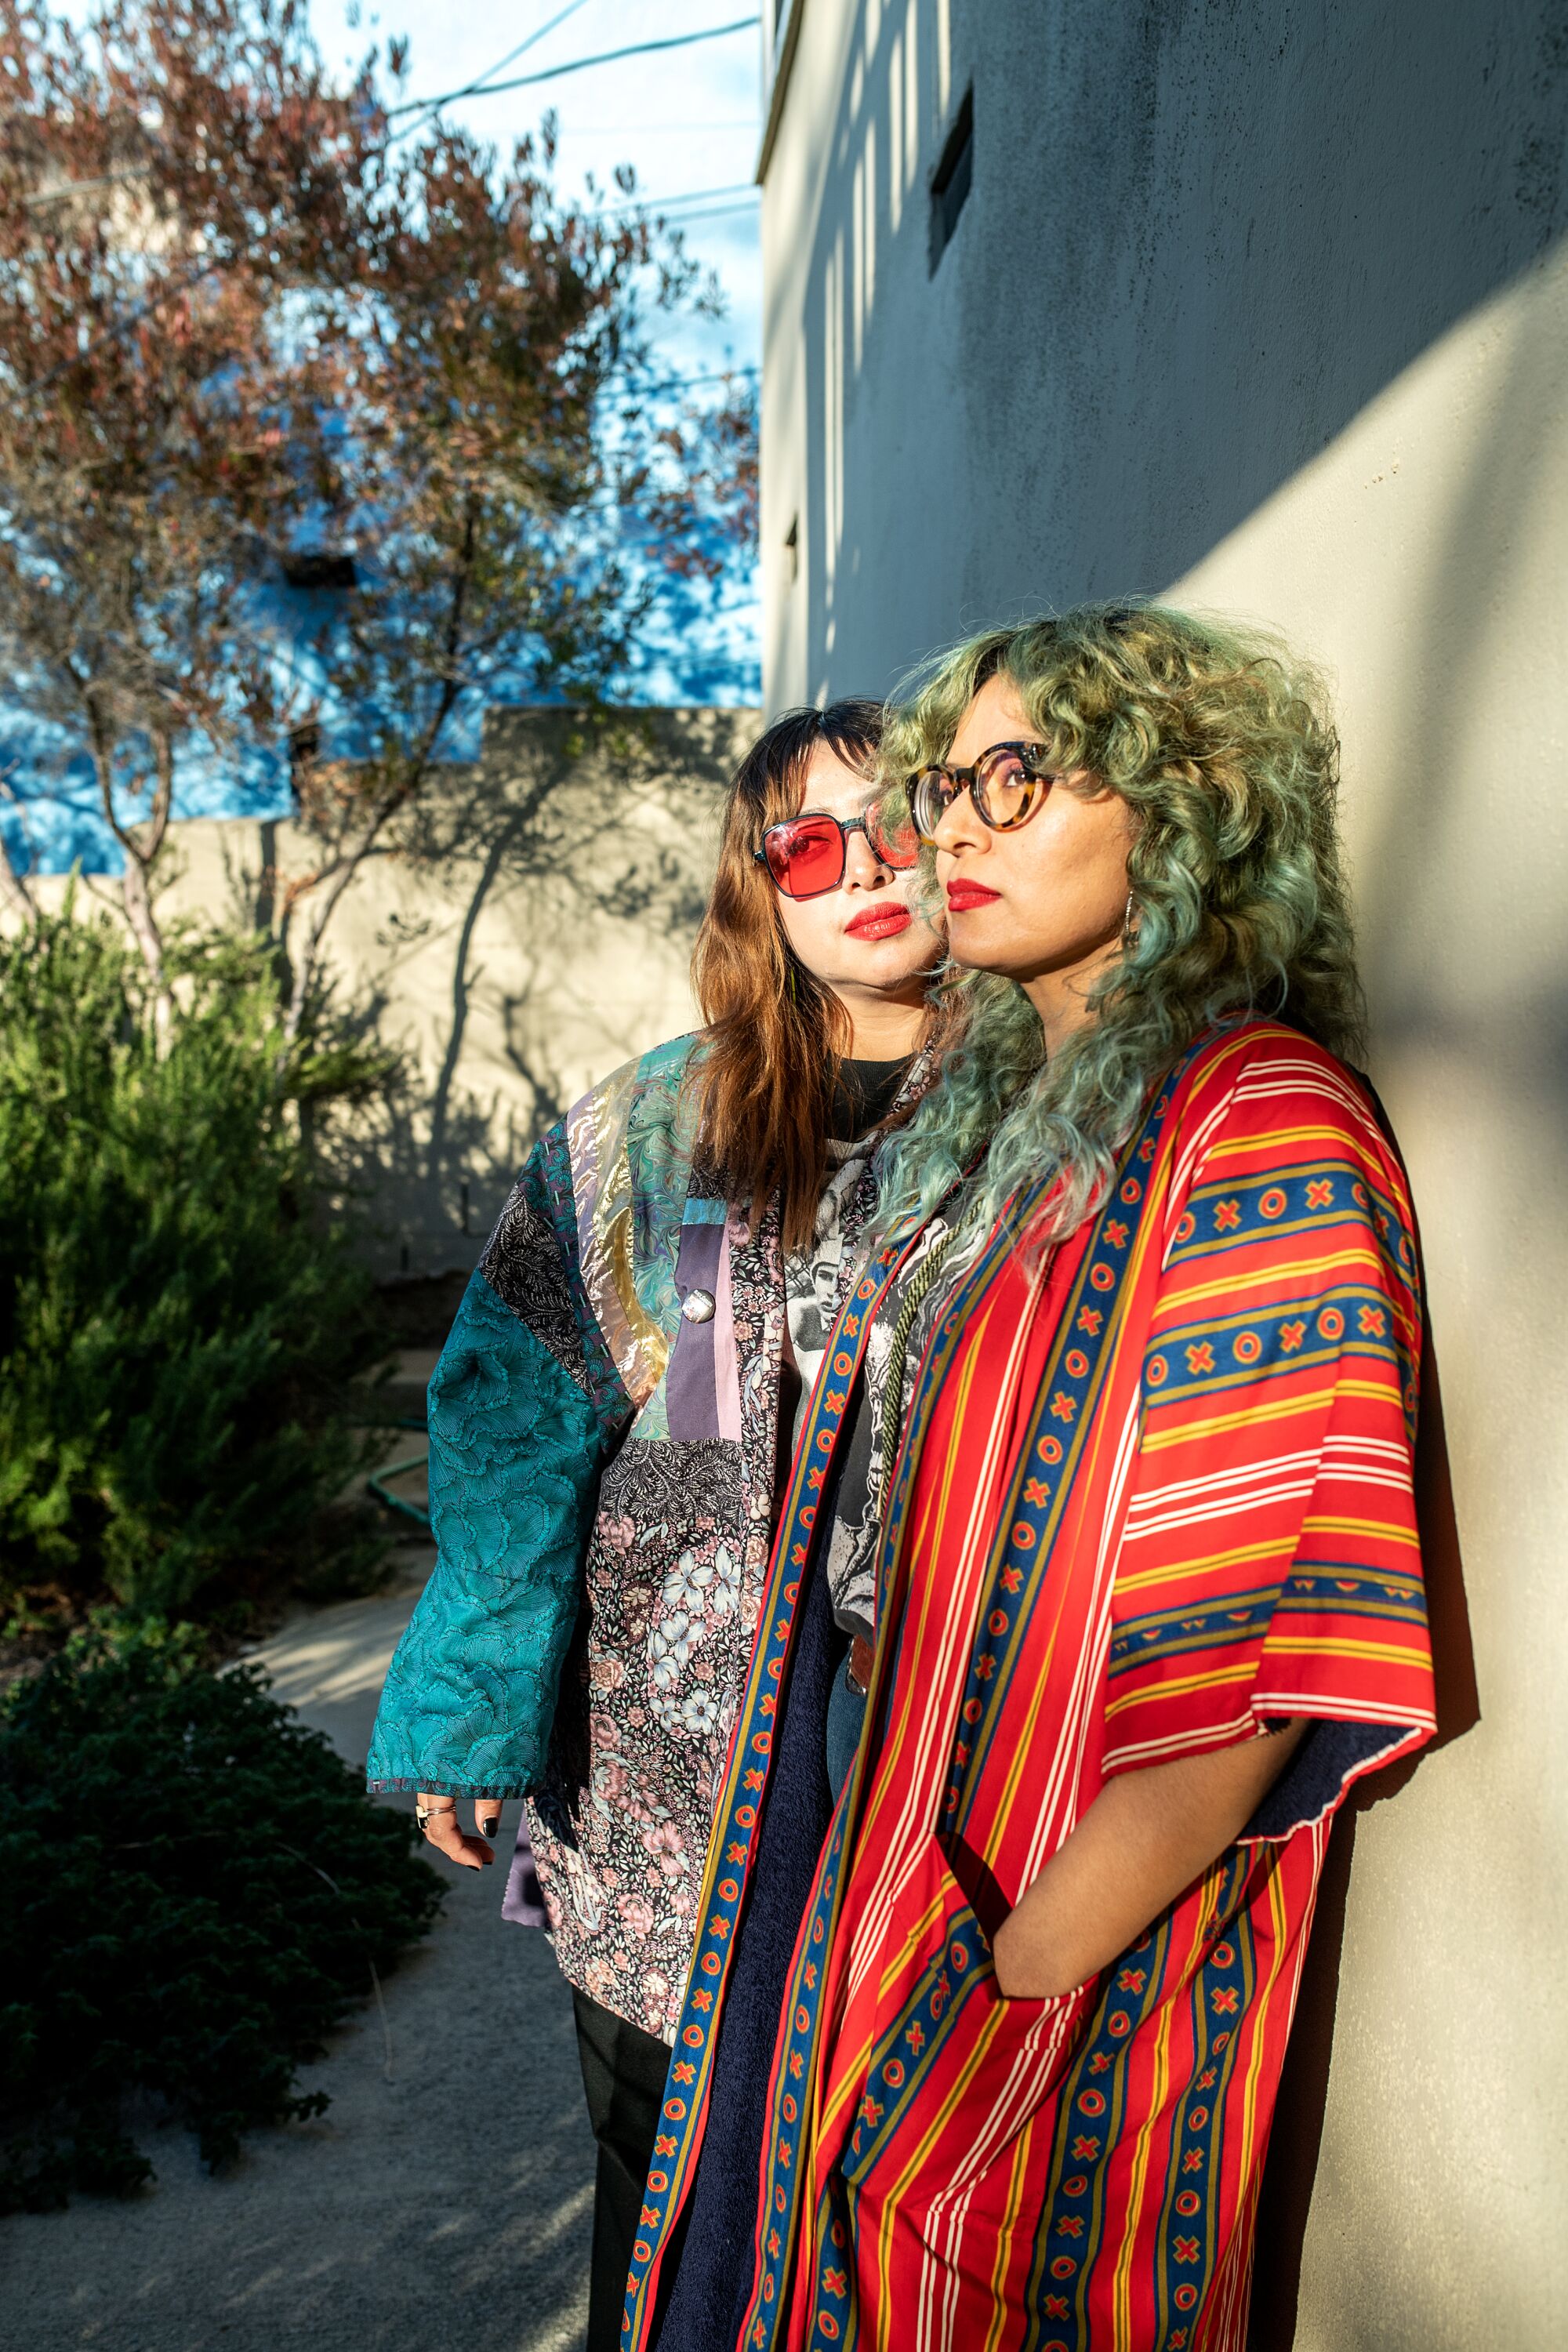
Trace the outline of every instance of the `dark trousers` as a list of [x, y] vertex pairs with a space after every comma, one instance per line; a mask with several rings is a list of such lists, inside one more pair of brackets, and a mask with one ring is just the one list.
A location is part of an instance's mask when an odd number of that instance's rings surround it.
[[732, 2352], [742, 2334], [754, 2279], [760, 2167], [768, 2122], [767, 2089], [795, 1943], [810, 1898], [833, 1808], [825, 1734], [841, 1638], [833, 1622], [826, 1576], [818, 1561], [806, 1573], [799, 1602], [789, 1673], [773, 1721], [772, 1766], [745, 1904], [733, 1941], [709, 2088], [705, 2135], [678, 2228], [685, 2232], [662, 2266], [659, 2352]]
[[573, 1994], [579, 2053], [590, 2121], [598, 2148], [593, 2231], [587, 2352], [618, 2352], [627, 2277], [664, 2094], [670, 2051], [661, 2040], [619, 2017], [574, 1987]]

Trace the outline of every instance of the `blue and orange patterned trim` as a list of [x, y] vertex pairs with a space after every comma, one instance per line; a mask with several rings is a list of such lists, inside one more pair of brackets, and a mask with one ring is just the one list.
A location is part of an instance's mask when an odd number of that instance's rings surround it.
[[1237, 2053], [1258, 1986], [1255, 1933], [1245, 1899], [1255, 1858], [1251, 1849], [1236, 1846], [1225, 1860], [1219, 1927], [1193, 1979], [1188, 1996], [1194, 2057], [1192, 2074], [1176, 2116], [1155, 2256], [1154, 2287], [1159, 2352], [1186, 2352], [1215, 2270], [1218, 2252], [1223, 2136]]
[[1170, 1923], [1163, 1920], [1129, 1949], [1110, 1969], [1089, 2032], [1060, 2088], [1047, 2201], [1026, 2295], [1041, 2352], [1087, 2352], [1087, 2282], [1094, 2255], [1103, 2237], [1109, 2162], [1122, 2130], [1128, 2095], [1128, 2056], [1140, 2029], [1158, 2007], [1170, 1955]]

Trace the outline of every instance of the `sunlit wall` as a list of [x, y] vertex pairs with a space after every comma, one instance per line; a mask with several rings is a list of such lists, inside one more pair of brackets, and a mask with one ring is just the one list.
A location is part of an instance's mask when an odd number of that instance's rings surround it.
[[[1568, 1280], [1563, 1193], [1568, 1107], [1568, 580], [1567, 40], [1551, 0], [1278, 0], [1268, 9], [1110, 0], [800, 0], [772, 104], [764, 176], [763, 594], [767, 705], [889, 688], [913, 660], [970, 625], [1086, 596], [1155, 591], [1276, 625], [1330, 669], [1344, 730], [1345, 815], [1375, 1028], [1374, 1067], [1411, 1163], [1429, 1260], [1481, 1719], [1357, 1825], [1318, 2166], [1299, 2114], [1311, 2191], [1294, 2342], [1312, 2352], [1545, 2352], [1562, 2342], [1568, 2286], [1568, 2064], [1560, 1958], [1568, 1936], [1568, 1640], [1563, 1607], [1568, 1388], [1556, 1318]], [[1259, 2260], [1290, 2273], [1259, 2297], [1259, 2341], [1289, 2344], [1296, 2255], [1264, 2242]], [[954, 147], [966, 96], [973, 122], [967, 163]]]

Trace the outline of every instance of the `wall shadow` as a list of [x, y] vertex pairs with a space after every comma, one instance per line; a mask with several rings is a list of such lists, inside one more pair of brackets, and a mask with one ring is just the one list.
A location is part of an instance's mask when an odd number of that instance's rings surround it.
[[[327, 1019], [338, 1034], [392, 1056], [388, 1080], [313, 1129], [329, 1199], [363, 1230], [366, 1255], [384, 1277], [434, 1277], [471, 1269], [530, 1147], [582, 1090], [654, 1043], [658, 1005], [669, 1004], [669, 1030], [684, 1025], [683, 972], [710, 889], [721, 795], [754, 722], [753, 711], [705, 707], [576, 709], [531, 706], [489, 710], [478, 760], [446, 766], [353, 877], [326, 937]], [[159, 899], [166, 921], [216, 920], [270, 938], [280, 962], [286, 957], [290, 880], [313, 864], [311, 837], [285, 822], [240, 820], [176, 831]]]
[[[396, 891], [417, 912], [391, 915], [377, 932], [380, 964], [355, 973], [354, 1018], [365, 1035], [390, 1036], [416, 986], [426, 1041], [374, 1118], [344, 1139], [344, 1187], [371, 1208], [399, 1271], [436, 1273], [473, 1263], [532, 1141], [563, 1114], [582, 1079], [565, 1075], [557, 1029], [564, 979], [591, 990], [593, 943], [613, 939], [668, 943], [683, 962], [707, 900], [714, 803], [735, 754], [736, 714], [710, 709], [527, 710], [489, 711], [479, 760], [446, 769], [379, 856], [380, 868], [401, 867]], [[625, 1025], [605, 1015], [605, 1058], [595, 1079], [651, 1042], [635, 1011]], [[483, 999], [490, 1082], [476, 1085], [470, 1051], [474, 1017]], [[426, 968], [435, 954], [445, 967], [436, 982]]]
[[1293, 2352], [1303, 2256], [1326, 2116], [1343, 1946], [1358, 1822], [1372, 1807], [1399, 1794], [1429, 1755], [1471, 1730], [1481, 1717], [1436, 1349], [1428, 1328], [1424, 1339], [1415, 1475], [1416, 1511], [1433, 1649], [1437, 1731], [1427, 1749], [1356, 1784], [1334, 1822], [1324, 1864], [1291, 2034], [1288, 2044], [1258, 2203], [1256, 2257], [1247, 2352]]
[[[1513, 321], [1510, 366], [1463, 474], [1436, 557], [1410, 589], [1409, 657], [1389, 678], [1410, 752], [1389, 777], [1358, 862], [1358, 916], [1382, 1057], [1439, 1050], [1475, 1068], [1494, 1067], [1529, 1037], [1531, 1102], [1568, 1132], [1568, 1027], [1563, 991], [1539, 985], [1502, 1020], [1432, 982], [1430, 921], [1442, 905], [1461, 790], [1474, 783], [1473, 766], [1454, 754], [1452, 717], [1485, 703], [1486, 673], [1520, 537], [1540, 499], [1546, 423], [1553, 415], [1563, 354], [1550, 309], [1538, 310], [1527, 271]], [[1348, 1801], [1331, 1841], [1261, 2193], [1248, 2352], [1289, 2352], [1295, 2339], [1305, 2241], [1325, 2122], [1343, 1943], [1360, 1816], [1400, 1790], [1419, 1769], [1419, 1758], [1379, 1776]], [[1479, 1721], [1479, 1701], [1437, 1367], [1427, 1339], [1416, 1462], [1417, 1500], [1436, 1682], [1437, 1736], [1426, 1754], [1461, 1737]]]
[[[883, 690], [910, 660], [968, 626], [1045, 604], [1152, 590], [1184, 573], [1329, 446], [1376, 395], [1460, 319], [1531, 265], [1568, 226], [1568, 26], [1559, 0], [1282, 1], [1265, 10], [1226, 0], [1160, 0], [1090, 12], [1028, 0], [863, 0], [841, 30], [845, 68], [804, 287], [809, 686], [830, 692]], [[973, 189], [936, 269], [928, 272], [929, 177], [955, 107], [973, 85]], [[889, 165], [905, 138], [904, 66], [912, 22], [919, 59], [919, 165], [896, 193]], [[918, 383], [919, 430], [889, 429], [911, 378]], [[952, 25], [945, 110], [937, 88], [942, 22]]]

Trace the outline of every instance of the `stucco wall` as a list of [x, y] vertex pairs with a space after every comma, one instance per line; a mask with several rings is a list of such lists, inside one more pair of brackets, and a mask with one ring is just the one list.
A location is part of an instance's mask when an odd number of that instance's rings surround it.
[[[362, 867], [334, 914], [326, 940], [339, 1002], [403, 1057], [403, 1079], [390, 1104], [369, 1108], [357, 1126], [358, 1172], [374, 1223], [374, 1255], [379, 1269], [436, 1273], [473, 1264], [531, 1141], [590, 1085], [631, 1056], [695, 1024], [687, 968], [717, 848], [716, 817], [724, 780], [756, 726], [756, 712], [698, 709], [632, 714], [608, 739], [587, 744], [568, 713], [491, 711], [478, 764], [448, 770], [412, 825]], [[164, 921], [218, 919], [279, 932], [288, 877], [310, 871], [313, 848], [294, 825], [202, 820], [174, 825], [158, 907]], [[118, 881], [90, 877], [82, 888], [117, 908]], [[37, 886], [47, 903], [64, 894], [65, 877]]]
[[[1288, 2113], [1311, 2193], [1294, 2339], [1304, 2352], [1548, 2352], [1564, 2340], [1568, 2282], [1568, 2063], [1560, 1955], [1568, 1944], [1568, 1640], [1563, 1606], [1568, 1391], [1556, 1319], [1568, 1275], [1562, 1200], [1568, 1108], [1568, 578], [1567, 21], [1549, 0], [1070, 5], [1060, 0], [806, 0], [764, 179], [763, 518], [767, 702], [889, 687], [910, 662], [971, 625], [1081, 596], [1153, 591], [1274, 624], [1328, 667], [1343, 719], [1346, 823], [1375, 1029], [1374, 1066], [1409, 1159], [1425, 1230], [1481, 1718], [1357, 1822], [1339, 1958], [1339, 1889], [1329, 1905], [1314, 2027], [1333, 2050], [1314, 2182], [1310, 2083]], [[970, 78], [976, 117], [973, 191], [934, 278], [927, 271], [928, 171]], [[1286, 2179], [1264, 2232], [1258, 2341], [1289, 2345], [1296, 2282]], [[1466, 1672], [1462, 1621], [1444, 1637], [1457, 1690]], [[797, 517], [798, 578], [783, 542]]]

